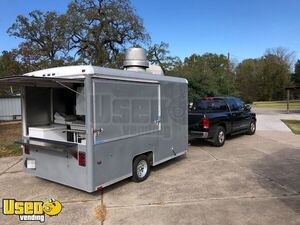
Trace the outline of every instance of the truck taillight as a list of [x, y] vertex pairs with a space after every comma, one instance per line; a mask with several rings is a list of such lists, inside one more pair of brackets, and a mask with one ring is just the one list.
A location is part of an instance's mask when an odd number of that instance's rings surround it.
[[78, 159], [79, 165], [85, 167], [86, 165], [86, 153], [84, 152], [79, 152], [78, 155]]
[[209, 129], [210, 125], [210, 122], [208, 118], [206, 117], [205, 116], [202, 120], [202, 125], [204, 129]]
[[23, 149], [24, 154], [30, 154], [30, 150], [28, 146], [21, 145], [20, 147]]

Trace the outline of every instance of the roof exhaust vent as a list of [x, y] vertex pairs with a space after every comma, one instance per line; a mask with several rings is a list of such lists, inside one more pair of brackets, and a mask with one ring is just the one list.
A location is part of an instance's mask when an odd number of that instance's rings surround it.
[[134, 71], [138, 72], [143, 71], [145, 72], [148, 67], [149, 69], [149, 63], [147, 60], [146, 55], [147, 53], [145, 49], [141, 48], [130, 48], [126, 50], [125, 55], [125, 60], [123, 65], [124, 69], [125, 70]]

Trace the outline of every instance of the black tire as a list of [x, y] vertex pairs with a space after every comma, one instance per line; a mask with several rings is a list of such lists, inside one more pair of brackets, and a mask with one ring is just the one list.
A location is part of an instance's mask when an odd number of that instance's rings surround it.
[[139, 155], [141, 156], [137, 156], [133, 161], [133, 171], [132, 180], [135, 182], [141, 182], [147, 179], [147, 178], [150, 174], [151, 170], [151, 166], [149, 160], [149, 158], [145, 155]]
[[254, 120], [252, 120], [249, 125], [249, 127], [247, 133], [249, 135], [254, 135], [256, 131], [256, 121]]
[[218, 126], [216, 130], [216, 132], [213, 138], [213, 140], [212, 144], [217, 147], [220, 147], [224, 145], [226, 138], [226, 133], [224, 127], [220, 126]]

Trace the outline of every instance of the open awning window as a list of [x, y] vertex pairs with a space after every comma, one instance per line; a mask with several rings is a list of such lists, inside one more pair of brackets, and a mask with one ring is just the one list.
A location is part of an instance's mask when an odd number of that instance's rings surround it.
[[84, 79], [83, 78], [77, 79], [56, 78], [50, 77], [52, 78], [44, 77], [40, 77], [26, 76], [19, 75], [15, 76], [5, 77], [0, 78], [0, 87], [7, 86], [23, 86], [44, 87], [59, 87], [63, 86], [60, 84], [63, 84], [67, 86], [71, 85], [75, 83], [83, 83]]

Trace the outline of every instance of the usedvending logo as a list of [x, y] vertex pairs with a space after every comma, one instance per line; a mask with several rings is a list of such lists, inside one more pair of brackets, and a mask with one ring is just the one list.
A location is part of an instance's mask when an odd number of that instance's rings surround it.
[[62, 210], [62, 205], [60, 201], [52, 199], [50, 200], [45, 202], [41, 201], [18, 201], [14, 199], [3, 199], [2, 202], [2, 211], [3, 215], [18, 215], [20, 221], [40, 221], [41, 223], [45, 222], [45, 215], [52, 216], [57, 216]]

